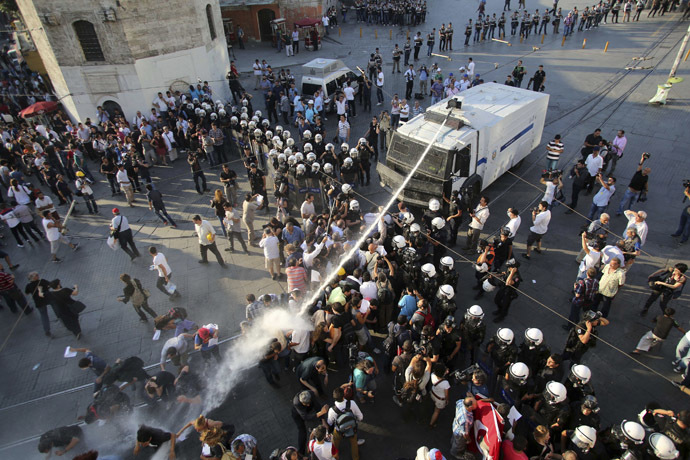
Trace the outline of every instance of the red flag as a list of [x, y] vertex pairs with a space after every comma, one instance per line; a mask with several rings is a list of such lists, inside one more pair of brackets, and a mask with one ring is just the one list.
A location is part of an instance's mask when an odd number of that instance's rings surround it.
[[473, 412], [475, 421], [474, 424], [474, 433], [472, 450], [481, 453], [483, 460], [498, 460], [499, 458], [502, 438], [501, 437], [503, 430], [503, 421], [493, 405], [489, 402], [481, 401], [477, 401], [477, 408]]

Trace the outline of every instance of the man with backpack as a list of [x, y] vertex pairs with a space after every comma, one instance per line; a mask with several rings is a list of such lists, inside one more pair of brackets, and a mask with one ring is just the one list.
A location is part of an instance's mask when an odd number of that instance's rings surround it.
[[349, 400], [345, 400], [343, 387], [338, 387], [333, 390], [334, 405], [328, 410], [328, 425], [333, 428], [333, 444], [338, 451], [340, 442], [344, 439], [348, 439], [350, 443], [352, 460], [359, 460], [359, 455], [358, 446], [364, 444], [365, 440], [357, 438], [357, 428], [358, 422], [362, 421], [363, 415], [360, 410], [355, 401]]

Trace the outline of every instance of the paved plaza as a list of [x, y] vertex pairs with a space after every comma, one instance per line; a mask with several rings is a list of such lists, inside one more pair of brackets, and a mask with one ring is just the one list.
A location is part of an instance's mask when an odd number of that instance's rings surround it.
[[[561, 47], [561, 36], [533, 37], [521, 44], [513, 37], [511, 47], [498, 42], [462, 47], [465, 20], [475, 17], [476, 2], [443, 0], [431, 2], [422, 35], [452, 19], [456, 33], [450, 61], [440, 57], [426, 58], [423, 45], [419, 63], [438, 63], [446, 76], [473, 58], [484, 81], [503, 82], [519, 58], [523, 60], [529, 77], [543, 63], [550, 100], [542, 143], [513, 175], [505, 174], [485, 192], [493, 199], [484, 234], [494, 234], [507, 219], [505, 212], [511, 206], [525, 212], [514, 250], [521, 254], [528, 231], [527, 214], [544, 193], [538, 181], [545, 163], [543, 146], [557, 134], [562, 134], [569, 166], [578, 156], [584, 137], [599, 126], [605, 139], [612, 139], [618, 129], [625, 129], [628, 140], [626, 154], [616, 168], [619, 190], [611, 201], [617, 205], [643, 151], [651, 152], [650, 200], [633, 208], [648, 211], [649, 237], [612, 309], [610, 326], [601, 329], [601, 341], [584, 359], [594, 372], [592, 381], [601, 406], [602, 426], [635, 416], [648, 401], [656, 400], [664, 407], [687, 407], [685, 396], [672, 386], [671, 357], [680, 334], [675, 331], [657, 352], [634, 360], [628, 355], [659, 310], [656, 304], [647, 319], [637, 315], [649, 293], [645, 278], [660, 267], [690, 260], [689, 245], [679, 246], [669, 235], [676, 229], [683, 204], [683, 179], [690, 179], [689, 141], [690, 63], [682, 61], [678, 75], [687, 79], [672, 89], [668, 106], [651, 106], [647, 102], [666, 79], [687, 26], [676, 13], [634, 23], [605, 25], [585, 33], [574, 33]], [[50, 264], [48, 243], [17, 248], [7, 231], [3, 247], [21, 267], [14, 272], [22, 289], [28, 272], [35, 270], [45, 279], [60, 278], [65, 286], [80, 285], [79, 299], [88, 306], [81, 316], [83, 338], [79, 342], [52, 317], [53, 338], [43, 337], [38, 314], [20, 319], [3, 309], [0, 338], [9, 338], [0, 354], [0, 458], [29, 460], [43, 458], [36, 450], [36, 438], [50, 428], [75, 423], [91, 401], [93, 373], [80, 371], [75, 360], [62, 358], [66, 345], [88, 347], [110, 363], [119, 357], [138, 356], [148, 365], [157, 364], [166, 332], [160, 341], [152, 341], [153, 323], [141, 323], [133, 310], [115, 299], [122, 293], [119, 275], [124, 272], [139, 279], [152, 294], [149, 304], [159, 315], [169, 310], [172, 302], [155, 288], [156, 276], [149, 268], [148, 246], [155, 245], [167, 256], [182, 296], [178, 302], [197, 324], [218, 323], [222, 340], [238, 335], [247, 293], [283, 293], [288, 286], [267, 276], [262, 250], [250, 247], [251, 256], [223, 251], [228, 242], [218, 239], [229, 270], [223, 270], [214, 262], [200, 266], [197, 239], [190, 217], [199, 214], [220, 229], [209, 203], [213, 194], [197, 195], [187, 163], [182, 158], [168, 167], [155, 167], [151, 172], [179, 228], [166, 228], [144, 203], [145, 197], [137, 195], [137, 206], [130, 209], [120, 197], [112, 198], [104, 180], [94, 187], [101, 215], [78, 214], [69, 223], [69, 235], [82, 245], [76, 254], [62, 247], [63, 264]], [[545, 253], [521, 260], [522, 292], [502, 326], [514, 329], [518, 343], [526, 327], [540, 327], [551, 350], [561, 353], [567, 335], [560, 327], [569, 311], [568, 294], [578, 271], [574, 259], [579, 249], [579, 230], [585, 220], [556, 206], [544, 243]], [[363, 25], [348, 23], [332, 31], [318, 52], [303, 51], [289, 58], [266, 45], [249, 44], [246, 50], [234, 49], [244, 88], [253, 89], [251, 66], [255, 58], [264, 59], [276, 69], [287, 67], [299, 78], [301, 65], [316, 57], [341, 58], [350, 68], [365, 67], [369, 54], [378, 46], [384, 57], [386, 103], [366, 115], [358, 105], [353, 125], [353, 141], [365, 134], [370, 116], [390, 107], [392, 93], [405, 94], [402, 74], [390, 75], [392, 45], [404, 43], [406, 30], [385, 28]], [[284, 373], [280, 389], [271, 388], [255, 367], [209, 417], [233, 422], [239, 432], [255, 435], [264, 459], [275, 448], [296, 444], [296, 430], [290, 416], [291, 399], [299, 389], [295, 376]], [[443, 411], [437, 428], [401, 422], [399, 408], [391, 402], [390, 376], [382, 376], [375, 404], [364, 406], [362, 458], [412, 458], [421, 444], [448, 452], [452, 409]], [[149, 421], [137, 418], [125, 426], [86, 427], [86, 441], [91, 446], [129, 458], [136, 424]], [[131, 262], [124, 252], [111, 250], [106, 244], [111, 208], [118, 206], [129, 220], [142, 257]], [[459, 312], [477, 302], [488, 312], [494, 309], [489, 295], [478, 302], [473, 301], [474, 271], [464, 254], [452, 254], [460, 267]], [[174, 431], [199, 414], [199, 408], [180, 408], [152, 424]], [[365, 200], [382, 205], [389, 197], [373, 179], [372, 184], [359, 190]], [[690, 320], [688, 291], [673, 303], [685, 328]], [[182, 441], [178, 459], [198, 459], [198, 440]], [[234, 157], [231, 166], [239, 174], [242, 193], [249, 189], [242, 164]], [[649, 56], [649, 70], [625, 71], [626, 66], [643, 65], [633, 57]], [[626, 226], [625, 218], [612, 216], [612, 231], [620, 235]], [[212, 191], [220, 187], [217, 170], [205, 171]], [[529, 11], [551, 7], [551, 1], [529, 2]], [[331, 139], [336, 130], [334, 116], [328, 118], [326, 139]], [[592, 197], [582, 197], [578, 210], [586, 214]], [[496, 2], [488, 4], [488, 13], [500, 13], [502, 6]], [[263, 110], [260, 92], [254, 92], [254, 108]], [[347, 380], [345, 369], [334, 375], [336, 384]], [[567, 12], [576, 2], [570, 0], [558, 4]], [[450, 390], [454, 401], [463, 393], [461, 387]], [[265, 214], [257, 213], [257, 225], [265, 223]], [[570, 180], [565, 180], [565, 195], [570, 196]], [[487, 339], [497, 328], [489, 322]]]

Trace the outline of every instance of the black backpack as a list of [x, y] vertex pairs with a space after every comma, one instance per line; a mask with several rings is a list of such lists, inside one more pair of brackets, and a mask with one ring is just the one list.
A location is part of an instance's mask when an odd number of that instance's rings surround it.
[[380, 287], [377, 292], [377, 297], [380, 305], [388, 305], [394, 303], [394, 295], [391, 290], [385, 287]]
[[342, 437], [348, 438], [355, 437], [357, 430], [357, 420], [354, 414], [350, 408], [351, 401], [347, 400], [344, 410], [340, 410], [334, 404], [333, 409], [337, 415], [335, 422], [335, 428]]

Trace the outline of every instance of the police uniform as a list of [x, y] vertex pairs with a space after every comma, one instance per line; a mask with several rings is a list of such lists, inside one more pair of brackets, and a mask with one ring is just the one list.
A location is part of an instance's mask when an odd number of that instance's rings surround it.
[[471, 18], [469, 22], [466, 26], [465, 31], [465, 41], [464, 45], [467, 46], [469, 45], [469, 41], [472, 35], [472, 25]]

